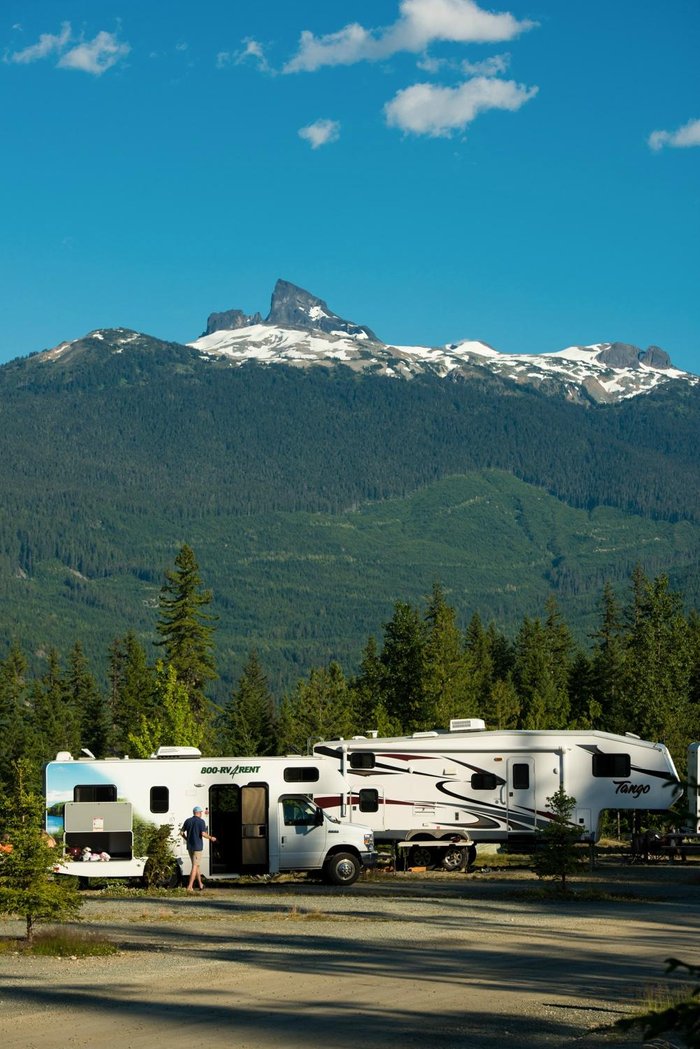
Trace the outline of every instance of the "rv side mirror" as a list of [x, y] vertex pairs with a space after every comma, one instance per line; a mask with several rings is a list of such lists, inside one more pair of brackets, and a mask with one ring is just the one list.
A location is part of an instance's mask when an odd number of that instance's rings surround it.
[[316, 808], [315, 817], [315, 826], [321, 826], [324, 821], [324, 816], [323, 812], [321, 808]]

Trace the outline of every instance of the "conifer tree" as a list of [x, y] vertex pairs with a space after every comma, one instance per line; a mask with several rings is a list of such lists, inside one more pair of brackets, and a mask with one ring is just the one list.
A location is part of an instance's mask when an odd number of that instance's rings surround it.
[[111, 706], [115, 748], [119, 751], [126, 751], [128, 735], [140, 723], [141, 714], [149, 716], [153, 709], [155, 697], [155, 681], [154, 670], [148, 665], [146, 651], [134, 633], [130, 631], [125, 637], [114, 641], [109, 651], [110, 667]]
[[633, 578], [633, 603], [628, 615], [630, 626], [627, 638], [627, 653], [624, 692], [621, 704], [627, 728], [648, 739], [664, 741], [675, 755], [682, 756], [697, 726], [690, 693], [693, 670], [693, 650], [688, 623], [683, 611], [680, 595], [670, 590], [668, 578], [663, 575], [650, 582], [638, 571]]
[[50, 760], [60, 751], [67, 751], [73, 754], [79, 754], [81, 747], [81, 729], [79, 713], [70, 701], [58, 653], [53, 649], [49, 652], [47, 672], [37, 681], [33, 682], [31, 690], [32, 726], [36, 749], [40, 762]]
[[132, 756], [143, 758], [151, 756], [161, 746], [190, 746], [203, 749], [206, 729], [193, 717], [189, 693], [184, 684], [179, 681], [174, 666], [158, 661], [155, 670], [155, 702], [149, 714], [141, 714], [137, 723], [127, 736], [127, 745]]
[[521, 705], [519, 696], [510, 675], [506, 678], [496, 680], [491, 687], [487, 700], [483, 708], [482, 715], [489, 729], [514, 729], [518, 727], [521, 710]]
[[386, 719], [386, 710], [384, 700], [384, 669], [380, 659], [376, 638], [372, 635], [368, 639], [363, 654], [358, 673], [349, 684], [353, 694], [353, 707], [355, 714], [355, 728], [358, 734], [365, 734], [369, 731], [377, 729], [377, 721]]
[[110, 751], [112, 732], [111, 720], [106, 700], [89, 668], [81, 643], [77, 640], [70, 654], [65, 682], [66, 703], [76, 713], [80, 726], [80, 741], [82, 746], [99, 758], [104, 756]]
[[492, 635], [484, 629], [480, 615], [476, 611], [472, 616], [467, 629], [465, 638], [468, 672], [471, 679], [473, 692], [475, 697], [475, 715], [484, 717], [495, 680], [495, 668]]
[[294, 691], [283, 700], [278, 725], [278, 749], [280, 753], [309, 753], [316, 741], [351, 736], [353, 727], [352, 694], [339, 664], [333, 661], [328, 668], [313, 668], [307, 680], [298, 681]]
[[34, 748], [28, 721], [29, 709], [28, 684], [26, 678], [27, 662], [19, 646], [13, 642], [6, 658], [0, 662], [0, 790], [12, 780], [12, 765], [23, 755], [31, 754]]
[[166, 582], [160, 591], [157, 630], [162, 639], [155, 644], [163, 646], [167, 662], [175, 669], [179, 683], [188, 690], [193, 715], [204, 726], [209, 726], [211, 718], [209, 704], [204, 692], [206, 685], [217, 678], [214, 656], [213, 634], [216, 617], [205, 611], [212, 601], [212, 591], [202, 589], [202, 582], [194, 551], [184, 543], [176, 556], [174, 569], [166, 571]]
[[256, 650], [251, 650], [240, 678], [231, 698], [231, 702], [224, 712], [220, 724], [220, 746], [223, 753], [231, 755], [248, 755], [265, 756], [273, 753], [275, 747], [274, 700]]
[[82, 902], [73, 886], [65, 879], [60, 882], [52, 878], [52, 869], [57, 859], [55, 848], [43, 831], [44, 805], [42, 797], [29, 788], [28, 782], [36, 778], [36, 770], [32, 773], [25, 761], [18, 761], [14, 768], [15, 773], [10, 802], [2, 817], [0, 836], [11, 847], [10, 851], [0, 853], [0, 913], [18, 915], [25, 919], [27, 943], [32, 944], [36, 923], [46, 921], [60, 921], [76, 914]]
[[552, 878], [558, 880], [562, 891], [566, 891], [568, 878], [577, 872], [586, 856], [579, 846], [581, 835], [580, 829], [571, 823], [577, 799], [570, 796], [561, 787], [545, 801], [551, 812], [550, 820], [545, 827], [537, 832], [538, 845], [533, 864], [536, 874], [541, 878]]
[[417, 609], [408, 603], [399, 601], [395, 604], [393, 618], [384, 626], [384, 641], [380, 658], [384, 669], [384, 689], [387, 714], [400, 723], [404, 732], [410, 732], [421, 729], [424, 725], [426, 701], [425, 684], [425, 660], [426, 626]]
[[601, 706], [602, 726], [606, 731], [625, 732], [625, 714], [622, 708], [625, 670], [626, 646], [622, 613], [610, 582], [605, 582], [601, 602], [601, 620], [599, 628], [593, 635], [594, 644], [591, 657], [590, 678], [591, 699]]
[[447, 728], [452, 718], [475, 716], [479, 712], [473, 678], [470, 676], [463, 638], [457, 624], [456, 612], [446, 601], [441, 586], [436, 583], [433, 587], [426, 611], [427, 633], [424, 646], [424, 705], [421, 727], [428, 730], [439, 727]]

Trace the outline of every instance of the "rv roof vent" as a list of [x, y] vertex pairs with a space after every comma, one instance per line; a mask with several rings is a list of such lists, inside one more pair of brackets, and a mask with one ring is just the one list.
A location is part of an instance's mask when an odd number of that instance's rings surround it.
[[635, 739], [640, 739], [642, 738], [638, 735], [632, 732], [626, 731], [625, 736]]
[[189, 746], [160, 746], [153, 757], [158, 758], [182, 758], [201, 757], [201, 752], [198, 748]]
[[366, 740], [367, 737], [363, 735], [356, 735], [352, 737], [352, 741], [357, 741]]
[[437, 737], [438, 733], [435, 731], [422, 731], [418, 732], [415, 732], [412, 734], [412, 738], [422, 738]]
[[67, 751], [61, 751], [57, 753], [55, 760], [62, 762], [72, 761], [73, 759], [71, 753]]
[[483, 719], [475, 718], [460, 718], [456, 719], [451, 719], [449, 726], [450, 732], [467, 731], [476, 731], [485, 729], [485, 723]]

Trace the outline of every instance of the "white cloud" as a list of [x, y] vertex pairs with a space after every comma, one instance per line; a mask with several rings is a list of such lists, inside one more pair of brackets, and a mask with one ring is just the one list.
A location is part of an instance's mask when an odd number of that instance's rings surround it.
[[57, 67], [77, 69], [99, 76], [130, 52], [129, 44], [119, 42], [115, 34], [104, 31], [99, 32], [92, 41], [82, 41], [70, 47], [73, 37], [70, 23], [64, 22], [59, 34], [42, 34], [38, 42], [22, 50], [9, 54], [9, 61], [20, 64], [28, 64], [54, 55], [58, 56]]
[[310, 143], [312, 149], [316, 149], [326, 144], [338, 140], [340, 131], [340, 122], [329, 119], [320, 119], [305, 127], [301, 128], [298, 132], [299, 136]]
[[101, 75], [129, 53], [131, 49], [128, 44], [119, 42], [115, 35], [105, 31], [100, 31], [92, 41], [84, 42], [65, 52], [61, 57], [58, 63], [58, 67], [80, 70], [97, 76]]
[[398, 20], [390, 26], [369, 30], [357, 23], [349, 24], [337, 32], [318, 37], [308, 30], [302, 32], [298, 52], [284, 68], [285, 72], [313, 71], [323, 66], [346, 65], [365, 60], [376, 61], [402, 51], [417, 53], [426, 49], [431, 43], [439, 41], [458, 43], [479, 42], [483, 43], [510, 40], [537, 24], [528, 20], [519, 21], [509, 13], [495, 13], [483, 10], [474, 0], [400, 0]]
[[648, 138], [648, 144], [652, 150], [657, 151], [666, 146], [677, 148], [686, 148], [700, 145], [700, 119], [692, 119], [686, 124], [672, 132], [661, 130], [654, 131]]
[[496, 76], [506, 72], [510, 63], [510, 55], [509, 53], [495, 55], [478, 62], [471, 62], [467, 60], [462, 61], [460, 65], [461, 72], [465, 75], [470, 76]]
[[[266, 73], [271, 73], [273, 71], [266, 57], [263, 44], [252, 38], [246, 38], [242, 41], [246, 47], [232, 54], [225, 52], [221, 52], [217, 58], [217, 65], [223, 65], [231, 63], [238, 65], [250, 60], [254, 62], [260, 71]], [[225, 60], [221, 63], [220, 59], [225, 56]]]
[[71, 38], [71, 28], [70, 23], [64, 22], [61, 27], [59, 34], [41, 34], [38, 42], [22, 50], [9, 54], [9, 61], [20, 64], [28, 64], [43, 59], [54, 53], [59, 53], [64, 50]]
[[484, 77], [477, 77], [453, 88], [436, 86], [431, 84], [416, 84], [398, 92], [394, 98], [384, 107], [387, 125], [397, 127], [404, 131], [433, 137], [448, 136], [455, 130], [462, 130], [482, 112], [492, 109], [516, 111], [537, 93], [537, 87], [529, 88], [514, 82]]

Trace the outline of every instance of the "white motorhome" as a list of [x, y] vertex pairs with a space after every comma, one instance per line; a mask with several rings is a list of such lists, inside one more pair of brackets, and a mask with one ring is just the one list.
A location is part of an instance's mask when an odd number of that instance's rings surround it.
[[189, 856], [178, 830], [197, 804], [201, 806], [215, 843], [205, 842], [201, 874], [210, 879], [226, 879], [237, 875], [319, 870], [331, 884], [351, 885], [363, 867], [376, 863], [372, 830], [365, 826], [340, 822], [312, 801], [315, 795], [342, 797], [347, 789], [337, 760], [320, 757], [202, 757], [195, 748], [162, 747], [151, 759], [75, 759], [65, 751], [45, 767], [46, 831], [63, 846], [63, 860], [56, 871], [86, 879], [91, 877], [142, 878], [146, 861], [144, 844], [149, 830], [166, 824], [171, 828], [175, 861], [171, 880], [174, 885], [191, 870]]
[[[352, 789], [348, 805], [329, 805], [327, 811], [342, 818], [359, 819], [373, 828], [378, 842], [412, 842], [410, 861], [430, 866], [439, 863], [449, 869], [474, 861], [477, 842], [491, 842], [527, 845], [550, 818], [545, 800], [561, 788], [577, 801], [573, 819], [585, 840], [595, 841], [599, 839], [601, 814], [605, 810], [666, 810], [683, 793], [672, 758], [664, 745], [644, 741], [630, 734], [616, 735], [595, 731], [487, 731], [481, 719], [462, 719], [451, 722], [449, 731], [418, 732], [411, 736], [324, 741], [313, 748], [317, 756], [337, 757]], [[435, 842], [451, 843], [441, 848]]]

